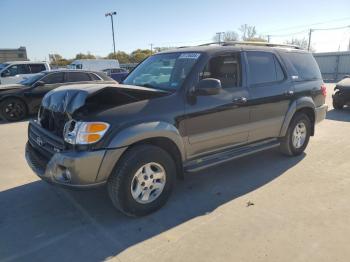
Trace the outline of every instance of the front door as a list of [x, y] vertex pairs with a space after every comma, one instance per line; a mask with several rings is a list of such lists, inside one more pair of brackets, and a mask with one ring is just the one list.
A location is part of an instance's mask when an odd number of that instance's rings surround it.
[[25, 96], [29, 98], [28, 100], [30, 104], [30, 108], [34, 108], [36, 110], [40, 107], [42, 99], [47, 93], [56, 88], [59, 86], [64, 85], [65, 80], [64, 79], [64, 75], [66, 75], [62, 72], [54, 72], [56, 73], [51, 73], [47, 75], [41, 79], [40, 80], [44, 85], [34, 87], [29, 90], [25, 93]]
[[193, 158], [204, 153], [212, 152], [236, 145], [247, 143], [248, 138], [249, 110], [244, 104], [247, 100], [249, 95], [246, 87], [242, 85], [242, 76], [241, 57], [240, 53], [228, 53], [230, 54], [219, 55], [212, 58], [201, 73], [199, 79], [210, 78], [220, 79], [222, 85], [222, 89], [220, 93], [216, 95], [206, 96], [195, 96], [191, 101], [186, 104], [184, 126], [187, 138], [187, 142], [186, 149], [188, 158]]
[[30, 73], [30, 69], [28, 65], [26, 64], [15, 64], [11, 66], [2, 71], [1, 78], [1, 84], [5, 85], [6, 84], [15, 84], [20, 82], [25, 79], [23, 78], [28, 78], [33, 75]]

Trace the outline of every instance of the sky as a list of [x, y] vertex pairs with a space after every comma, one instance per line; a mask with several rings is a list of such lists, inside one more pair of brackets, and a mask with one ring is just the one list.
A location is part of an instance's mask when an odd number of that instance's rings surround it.
[[[281, 43], [293, 37], [307, 37], [308, 28], [319, 29], [350, 26], [350, 0], [317, 1], [311, 0], [276, 1], [268, 0], [261, 1], [255, 0], [246, 1], [224, 0], [126, 0], [122, 1], [114, 0], [0, 0], [0, 19], [1, 23], [0, 48], [17, 48], [24, 45], [27, 49], [28, 57], [32, 60], [43, 60], [48, 59], [48, 54], [57, 53], [67, 58], [72, 58], [80, 52], [104, 56], [113, 51], [113, 47], [110, 18], [106, 18], [104, 13], [116, 10], [115, 25], [116, 49], [121, 51], [130, 52], [138, 48], [144, 49], [149, 48], [151, 43], [155, 46], [176, 46], [195, 45], [210, 42], [216, 32], [237, 30], [241, 24], [255, 25], [258, 33], [264, 35], [272, 35], [271, 42]], [[312, 33], [312, 44], [317, 52], [342, 51], [347, 49], [350, 40], [350, 28], [336, 30], [316, 31]]]

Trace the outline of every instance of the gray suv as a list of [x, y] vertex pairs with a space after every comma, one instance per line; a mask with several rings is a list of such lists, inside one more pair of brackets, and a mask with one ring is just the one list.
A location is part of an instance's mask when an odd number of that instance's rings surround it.
[[129, 74], [122, 84], [97, 84], [65, 86], [52, 91], [44, 97], [37, 120], [30, 122], [28, 132], [29, 140], [26, 147], [26, 157], [29, 164], [39, 177], [51, 183], [72, 188], [89, 188], [107, 184], [107, 190], [114, 206], [127, 215], [142, 216], [159, 209], [169, 198], [176, 178], [183, 178], [186, 173], [195, 172], [253, 153], [277, 147], [285, 154], [291, 156], [301, 155], [308, 144], [310, 136], [314, 136], [316, 123], [324, 119], [327, 111], [325, 103], [326, 91], [319, 69], [312, 55], [296, 47], [261, 43], [230, 42], [196, 47], [181, 48], [156, 54], [145, 60]]

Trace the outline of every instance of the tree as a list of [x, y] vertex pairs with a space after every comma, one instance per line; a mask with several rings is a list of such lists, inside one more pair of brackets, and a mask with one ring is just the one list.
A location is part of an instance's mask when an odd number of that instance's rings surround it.
[[227, 31], [223, 33], [221, 38], [219, 39], [219, 35], [217, 34], [213, 37], [213, 41], [216, 42], [222, 41], [226, 42], [231, 41], [237, 41], [239, 38], [238, 34], [234, 31]]
[[245, 41], [256, 42], [267, 42], [267, 40], [261, 36], [257, 37], [251, 38], [249, 38]]
[[257, 34], [257, 32], [255, 26], [253, 26], [246, 24], [244, 24], [240, 26], [239, 30], [241, 33], [241, 39], [244, 41], [248, 41], [252, 39], [256, 38]]
[[[308, 41], [305, 37], [303, 38], [293, 38], [290, 40], [285, 41], [285, 44], [294, 45], [301, 47], [303, 49], [307, 50], [308, 48]], [[311, 45], [310, 47], [310, 51], [314, 52], [315, 50]]]
[[87, 54], [79, 53], [76, 55], [75, 59], [95, 59], [96, 57], [89, 52]]
[[49, 56], [51, 65], [55, 67], [64, 67], [71, 63], [71, 60], [66, 59], [61, 56], [62, 55], [56, 54], [50, 54]]
[[169, 50], [174, 49], [176, 49], [176, 47], [154, 47], [153, 49], [154, 53], [156, 53]]
[[108, 54], [107, 58], [110, 59], [116, 59], [122, 64], [129, 63], [131, 62], [130, 55], [125, 52], [121, 51], [118, 51], [118, 52], [114, 54], [115, 53], [112, 53]]
[[130, 54], [131, 59], [130, 59], [132, 63], [138, 63], [145, 59], [146, 58], [152, 55], [152, 51], [148, 49], [138, 49], [134, 51]]

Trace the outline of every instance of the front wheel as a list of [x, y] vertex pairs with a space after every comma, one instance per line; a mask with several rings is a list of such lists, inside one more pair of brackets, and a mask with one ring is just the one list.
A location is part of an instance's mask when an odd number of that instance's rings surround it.
[[341, 94], [339, 91], [335, 93], [333, 97], [333, 105], [334, 109], [339, 110], [343, 109], [344, 105], [344, 102], [341, 96]]
[[172, 190], [176, 173], [175, 163], [172, 158], [167, 152], [160, 148], [152, 145], [141, 145], [130, 148], [120, 160], [110, 177], [107, 184], [108, 192], [114, 206], [125, 214], [131, 216], [141, 216], [146, 215], [155, 211], [162, 207], [168, 199]]
[[280, 149], [282, 153], [291, 156], [296, 156], [302, 154], [305, 150], [308, 144], [310, 138], [311, 132], [311, 122], [309, 118], [306, 114], [301, 113], [294, 116], [287, 131], [286, 136], [282, 138], [281, 142]]
[[27, 115], [27, 108], [24, 102], [19, 99], [15, 98], [9, 98], [0, 103], [0, 111], [1, 117], [10, 122], [17, 121], [24, 119]]

